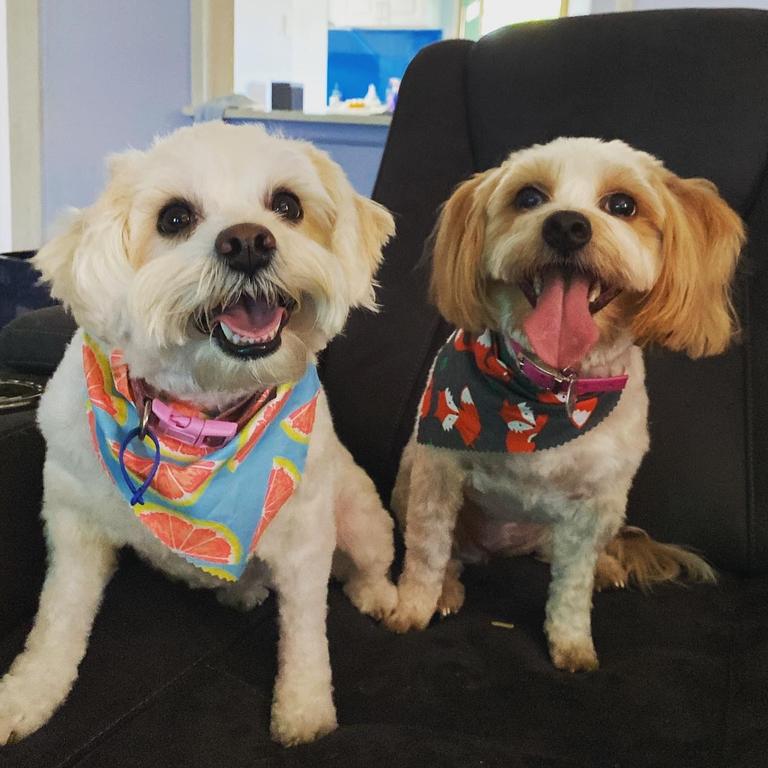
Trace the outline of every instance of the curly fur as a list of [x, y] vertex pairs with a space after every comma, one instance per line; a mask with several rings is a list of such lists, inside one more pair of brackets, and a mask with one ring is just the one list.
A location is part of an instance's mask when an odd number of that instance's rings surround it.
[[[106, 348], [121, 347], [133, 376], [200, 408], [221, 408], [249, 393], [298, 378], [343, 325], [351, 306], [372, 306], [372, 276], [381, 258], [381, 247], [393, 233], [392, 217], [381, 207], [355, 194], [341, 170], [323, 153], [304, 143], [274, 138], [259, 128], [209, 123], [185, 129], [160, 140], [146, 153], [133, 151], [112, 160], [109, 187], [92, 207], [72, 214], [63, 232], [38, 253], [35, 262], [54, 294], [70, 307], [80, 325]], [[131, 546], [156, 568], [193, 586], [220, 590], [223, 602], [247, 608], [263, 600], [268, 585], [277, 590], [280, 622], [279, 663], [272, 713], [272, 734], [285, 745], [306, 742], [332, 730], [336, 724], [325, 624], [327, 584], [336, 547], [348, 558], [345, 590], [360, 609], [377, 616], [392, 610], [397, 594], [387, 575], [392, 557], [392, 524], [371, 482], [336, 438], [324, 394], [320, 394], [302, 482], [266, 531], [241, 582], [226, 586], [173, 553], [148, 532], [98, 465], [86, 422], [86, 387], [81, 359], [82, 330], [78, 331], [46, 390], [37, 417], [47, 444], [43, 509], [49, 553], [49, 566], [36, 619], [23, 650], [0, 683], [0, 745], [40, 728], [66, 697], [75, 680], [94, 619], [120, 547]], [[281, 348], [266, 357], [248, 361], [227, 356], [195, 327], [194, 318], [243, 291], [267, 295], [278, 289], [294, 299], [298, 306], [283, 331]], [[270, 227], [278, 244], [271, 266], [251, 279], [217, 261], [213, 246], [218, 232], [242, 221]], [[198, 214], [197, 226], [187, 237], [163, 238], [155, 227], [160, 209], [176, 197], [192, 202]], [[273, 189], [288, 188], [302, 200], [305, 218], [296, 225], [284, 221], [268, 206]]]

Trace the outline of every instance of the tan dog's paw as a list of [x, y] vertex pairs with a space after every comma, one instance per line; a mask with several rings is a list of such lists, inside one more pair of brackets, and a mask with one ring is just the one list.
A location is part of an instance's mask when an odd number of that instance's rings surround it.
[[594, 587], [595, 591], [600, 591], [612, 589], [622, 589], [626, 587], [628, 582], [628, 574], [617, 558], [603, 552], [598, 557], [595, 568]]
[[420, 588], [409, 584], [405, 585], [401, 584], [398, 590], [398, 603], [395, 611], [385, 618], [384, 622], [388, 629], [398, 633], [404, 633], [412, 629], [421, 630], [426, 628], [435, 612], [436, 608], [436, 599], [427, 594]]
[[397, 633], [402, 634], [411, 630], [422, 630], [427, 627], [435, 610], [431, 611], [427, 614], [407, 608], [404, 606], [399, 606], [394, 612], [384, 619], [385, 626], [392, 631]]
[[360, 579], [351, 578], [344, 586], [344, 592], [361, 613], [371, 616], [376, 620], [380, 620], [390, 615], [396, 608], [398, 601], [398, 594], [396, 586], [385, 578], [373, 582]]
[[437, 611], [443, 618], [456, 613], [462, 608], [465, 598], [465, 590], [463, 585], [458, 577], [451, 575], [446, 575], [443, 585], [442, 592], [437, 604]]
[[271, 729], [272, 738], [287, 747], [311, 742], [335, 730], [337, 726], [336, 713], [329, 687], [327, 691], [320, 691], [314, 696], [308, 695], [306, 691], [290, 694], [285, 690], [276, 691], [272, 708]]
[[550, 643], [550, 653], [552, 661], [557, 668], [571, 672], [588, 671], [595, 671], [599, 665], [598, 659], [593, 645], [591, 641], [586, 642], [556, 643]]

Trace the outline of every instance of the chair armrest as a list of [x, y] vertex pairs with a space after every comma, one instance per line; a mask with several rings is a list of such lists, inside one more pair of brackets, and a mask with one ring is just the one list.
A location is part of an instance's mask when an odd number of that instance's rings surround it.
[[0, 416], [0, 561], [0, 634], [4, 635], [20, 623], [29, 619], [35, 611], [45, 568], [45, 546], [40, 514], [42, 494], [42, 471], [44, 456], [44, 442], [36, 426], [34, 410]]

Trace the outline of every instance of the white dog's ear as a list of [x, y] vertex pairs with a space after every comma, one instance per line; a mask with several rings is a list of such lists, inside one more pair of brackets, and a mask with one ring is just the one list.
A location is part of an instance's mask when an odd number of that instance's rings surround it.
[[343, 171], [328, 155], [307, 144], [306, 150], [336, 208], [336, 215], [332, 235], [332, 247], [335, 254], [346, 263], [345, 273], [350, 288], [350, 305], [375, 309], [375, 301], [373, 277], [382, 259], [382, 249], [395, 232], [394, 220], [389, 212], [382, 206], [356, 193]]
[[460, 184], [442, 208], [433, 236], [432, 257], [431, 296], [442, 316], [458, 327], [473, 331], [480, 331], [491, 322], [486, 304], [482, 260], [485, 245], [486, 207], [493, 188], [493, 183], [486, 183], [496, 172], [496, 168], [475, 175]]
[[132, 194], [134, 170], [141, 152], [132, 151], [109, 158], [110, 178], [106, 190], [90, 208], [72, 212], [64, 224], [61, 232], [48, 242], [33, 259], [34, 266], [41, 272], [43, 281], [49, 284], [51, 295], [70, 309], [79, 325], [100, 336], [108, 336], [108, 327], [113, 326], [122, 306], [123, 289], [132, 273], [127, 253], [128, 223]]
[[641, 343], [656, 342], [672, 350], [684, 351], [693, 358], [721, 353], [725, 350], [737, 329], [737, 321], [731, 300], [731, 283], [745, 238], [744, 223], [721, 197], [713, 182], [699, 178], [683, 179], [660, 167], [657, 186], [662, 197], [666, 216], [662, 229], [661, 257], [662, 261], [660, 275], [636, 316], [633, 326], [635, 338]]

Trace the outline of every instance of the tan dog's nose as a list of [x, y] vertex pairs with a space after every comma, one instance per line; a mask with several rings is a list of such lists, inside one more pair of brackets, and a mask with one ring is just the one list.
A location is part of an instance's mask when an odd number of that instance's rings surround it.
[[222, 230], [217, 237], [215, 243], [215, 251], [231, 268], [237, 271], [252, 275], [269, 265], [274, 255], [276, 244], [275, 238], [271, 231], [263, 226], [250, 223], [241, 223]]
[[542, 235], [545, 241], [553, 248], [562, 253], [568, 253], [576, 251], [583, 247], [591, 240], [592, 232], [589, 220], [583, 215], [575, 211], [563, 210], [551, 214], [544, 222], [542, 229]]

